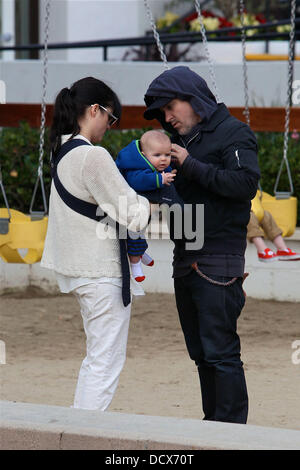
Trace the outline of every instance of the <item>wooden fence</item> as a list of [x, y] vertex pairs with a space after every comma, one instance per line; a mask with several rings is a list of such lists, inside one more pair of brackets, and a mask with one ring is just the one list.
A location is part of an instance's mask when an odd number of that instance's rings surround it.
[[[18, 127], [20, 121], [27, 121], [31, 127], [40, 127], [40, 122], [41, 106], [38, 104], [19, 104], [11, 103], [9, 104], [0, 104], [0, 126], [5, 127]], [[285, 109], [281, 107], [254, 107], [250, 109], [251, 128], [255, 131], [266, 131], [283, 132], [285, 120]], [[115, 128], [120, 129], [135, 129], [149, 127], [157, 128], [161, 126], [156, 120], [148, 121], [143, 118], [144, 106], [123, 106], [122, 118]], [[292, 107], [290, 114], [290, 130], [296, 129], [300, 131], [300, 107]], [[243, 112], [245, 108], [239, 107], [228, 107], [231, 114], [241, 120], [246, 121]], [[52, 117], [53, 109], [53, 105], [47, 105], [46, 118], [46, 125], [50, 124]]]

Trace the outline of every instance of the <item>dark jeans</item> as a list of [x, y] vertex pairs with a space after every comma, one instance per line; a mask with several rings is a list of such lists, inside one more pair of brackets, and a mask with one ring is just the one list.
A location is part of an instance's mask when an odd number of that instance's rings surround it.
[[[224, 287], [212, 284], [198, 275], [194, 270], [188, 275], [174, 279], [177, 308], [188, 351], [191, 358], [197, 364], [200, 380], [204, 418], [208, 420], [239, 423], [246, 423], [248, 411], [248, 399], [243, 367], [240, 357], [240, 341], [237, 332], [237, 319], [244, 305], [245, 300], [242, 288], [242, 279], [238, 278], [232, 285]], [[222, 282], [227, 282], [230, 278], [218, 276], [208, 276]]]

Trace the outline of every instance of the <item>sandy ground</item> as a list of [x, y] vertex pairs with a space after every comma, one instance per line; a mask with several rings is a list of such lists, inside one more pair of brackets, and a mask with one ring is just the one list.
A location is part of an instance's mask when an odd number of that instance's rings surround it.
[[[6, 365], [0, 365], [1, 383], [0, 396], [1, 400], [68, 406], [72, 404], [79, 368], [85, 353], [85, 338], [77, 302], [73, 295], [47, 296], [34, 288], [25, 293], [0, 296], [1, 328], [1, 339], [6, 344]], [[177, 316], [174, 297], [170, 295], [147, 294], [146, 296], [134, 299], [128, 344], [127, 361], [121, 376], [118, 389], [109, 410], [118, 412], [203, 419], [198, 375], [194, 363], [189, 359]], [[242, 358], [244, 363], [250, 403], [248, 424], [295, 429], [300, 429], [300, 365], [292, 362], [292, 343], [300, 337], [300, 304], [294, 303], [256, 300], [248, 298], [239, 322], [239, 332], [242, 344]]]

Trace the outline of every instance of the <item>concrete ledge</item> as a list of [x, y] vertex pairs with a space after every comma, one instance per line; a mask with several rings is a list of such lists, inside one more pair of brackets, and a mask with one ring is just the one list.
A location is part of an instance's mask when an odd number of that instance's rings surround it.
[[285, 237], [285, 240], [288, 244], [290, 241], [295, 242], [300, 241], [300, 227], [296, 227], [296, 228], [293, 235], [289, 237]]
[[250, 425], [244, 425], [175, 418], [127, 414], [110, 412], [101, 412], [26, 403], [16, 403], [1, 401], [0, 406], [1, 415], [0, 432], [0, 449], [5, 450], [83, 450], [172, 450], [213, 450], [300, 450], [300, 431], [286, 429], [268, 428]]
[[[296, 302], [300, 302], [300, 291], [298, 286], [300, 275], [300, 261], [277, 261], [273, 263], [262, 263], [258, 261], [256, 249], [253, 243], [248, 243], [245, 255], [245, 271], [251, 273], [245, 282], [244, 286], [248, 296], [259, 299]], [[151, 236], [148, 240], [149, 252], [155, 260], [155, 266], [145, 272], [146, 276], [143, 286], [146, 293], [159, 292], [173, 294], [174, 290], [172, 275], [173, 244], [169, 239], [165, 223], [158, 231], [152, 230]], [[16, 291], [23, 290], [31, 286], [40, 288], [49, 294], [59, 294], [58, 286], [53, 271], [40, 267], [40, 263], [29, 265], [7, 264], [0, 259], [0, 295], [8, 291]], [[297, 228], [293, 236], [286, 239], [287, 246], [300, 253], [300, 228]], [[265, 241], [271, 249], [275, 249], [270, 242]]]

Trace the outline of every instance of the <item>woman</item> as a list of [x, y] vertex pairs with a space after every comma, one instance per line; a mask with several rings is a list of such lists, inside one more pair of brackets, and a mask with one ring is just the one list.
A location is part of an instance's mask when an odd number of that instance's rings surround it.
[[[73, 292], [79, 301], [87, 342], [87, 353], [80, 370], [75, 395], [74, 408], [106, 410], [113, 397], [125, 359], [131, 304], [124, 301], [122, 286], [121, 254], [117, 227], [122, 226], [137, 233], [146, 227], [150, 212], [149, 202], [130, 188], [119, 172], [110, 154], [103, 147], [91, 145], [101, 141], [106, 131], [121, 115], [121, 106], [117, 96], [104, 82], [89, 76], [74, 83], [70, 89], [66, 88], [62, 89], [56, 99], [50, 137], [52, 152], [53, 179], [51, 189], [48, 229], [41, 266], [54, 270], [61, 292]], [[96, 210], [89, 216], [79, 208], [86, 207], [102, 209], [112, 222], [108, 225], [97, 221]]]

